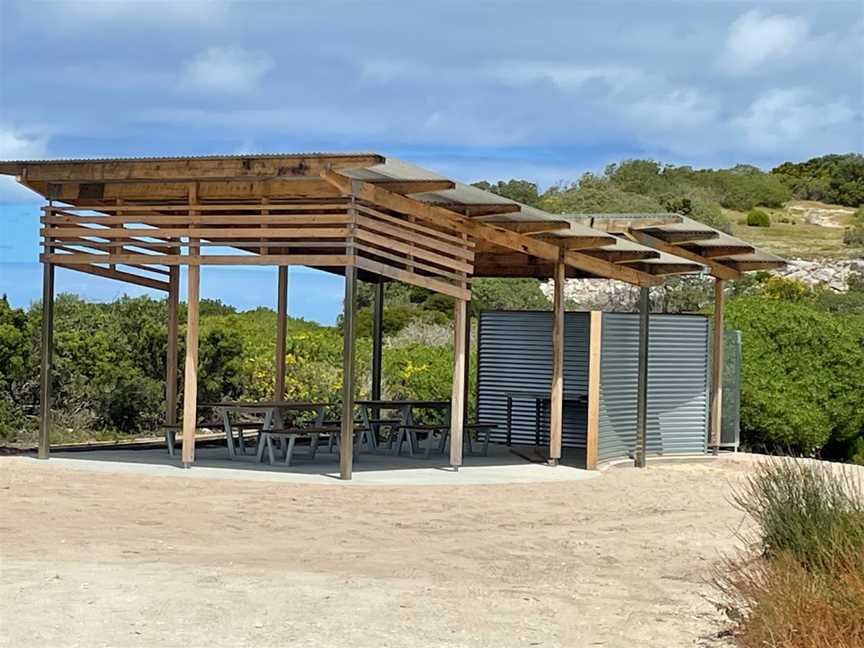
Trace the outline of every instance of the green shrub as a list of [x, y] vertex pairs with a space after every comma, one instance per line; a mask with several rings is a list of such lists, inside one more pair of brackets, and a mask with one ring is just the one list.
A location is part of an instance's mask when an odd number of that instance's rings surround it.
[[819, 311], [810, 301], [793, 302], [751, 295], [731, 300], [727, 312], [728, 327], [742, 331], [741, 425], [743, 442], [749, 446], [807, 454], [816, 452], [829, 441], [844, 442], [859, 435], [864, 425], [864, 326], [860, 317], [835, 315]]
[[770, 227], [770, 216], [765, 212], [757, 209], [753, 209], [748, 212], [746, 219], [746, 225], [753, 227]]

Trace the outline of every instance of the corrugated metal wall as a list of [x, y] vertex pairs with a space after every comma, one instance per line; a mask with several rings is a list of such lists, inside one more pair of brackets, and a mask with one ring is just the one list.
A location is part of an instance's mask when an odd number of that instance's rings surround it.
[[[551, 389], [552, 361], [552, 313], [527, 311], [487, 311], [480, 314], [478, 328], [478, 421], [497, 423], [499, 427], [491, 438], [498, 443], [506, 443], [506, 393], [515, 391], [548, 393]], [[565, 346], [564, 391], [568, 394], [586, 395], [588, 384], [588, 344], [590, 320], [589, 313], [566, 313], [565, 322]], [[534, 445], [536, 441], [535, 409], [534, 400], [516, 398], [513, 402], [512, 425], [512, 443]], [[562, 446], [584, 448], [586, 440], [587, 409], [584, 404], [565, 405]], [[541, 423], [541, 444], [548, 444], [548, 419]]]
[[[650, 322], [649, 350], [647, 447], [649, 454], [701, 453], [706, 451], [708, 416], [708, 320], [701, 316], [652, 314]], [[603, 313], [598, 456], [599, 461], [628, 456], [635, 447], [635, 433], [639, 322], [637, 314]]]

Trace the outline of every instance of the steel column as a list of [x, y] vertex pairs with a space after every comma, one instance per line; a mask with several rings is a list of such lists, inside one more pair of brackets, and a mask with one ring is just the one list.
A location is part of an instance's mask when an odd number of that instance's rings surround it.
[[357, 282], [357, 267], [352, 265], [345, 269], [343, 332], [343, 375], [340, 450], [340, 479], [347, 480], [352, 479], [353, 461], [354, 409], [355, 321]]
[[643, 286], [640, 290], [639, 311], [639, 332], [637, 398], [635, 467], [645, 467], [646, 463], [647, 441], [647, 406], [648, 384], [648, 353], [650, 313], [650, 295], [649, 288]]
[[54, 292], [54, 277], [55, 269], [53, 264], [43, 263], [42, 327], [42, 343], [40, 385], [40, 424], [38, 442], [38, 459], [45, 459], [49, 458], [50, 438], [53, 360]]

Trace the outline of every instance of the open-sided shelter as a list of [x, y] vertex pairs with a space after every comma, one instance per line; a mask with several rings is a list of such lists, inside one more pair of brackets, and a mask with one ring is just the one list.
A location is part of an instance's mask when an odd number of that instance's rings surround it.
[[[765, 258], [744, 243], [676, 215], [620, 216], [552, 215], [382, 155], [317, 153], [184, 157], [20, 161], [0, 162], [0, 173], [10, 175], [48, 200], [41, 221], [43, 277], [43, 339], [39, 455], [47, 458], [51, 387], [54, 269], [59, 267], [165, 291], [168, 295], [169, 331], [166, 385], [166, 422], [177, 421], [177, 315], [181, 266], [188, 267], [188, 315], [182, 412], [184, 465], [194, 462], [197, 396], [198, 312], [200, 268], [206, 265], [269, 265], [278, 267], [278, 312], [275, 398], [284, 392], [288, 265], [303, 265], [345, 275], [343, 376], [341, 446], [350, 448], [354, 433], [354, 320], [357, 280], [378, 283], [373, 361], [373, 398], [380, 394], [382, 281], [395, 280], [436, 291], [454, 298], [454, 359], [452, 392], [450, 462], [455, 468], [461, 464], [466, 395], [468, 311], [472, 277], [538, 277], [555, 279], [549, 460], [555, 463], [561, 456], [564, 317], [563, 283], [566, 277], [594, 277], [621, 280], [645, 289], [661, 283], [666, 275], [708, 271], [718, 278], [718, 329], [722, 330], [722, 282], [748, 269], [782, 265], [781, 259]], [[353, 453], [340, 453], [340, 475], [350, 479]], [[643, 315], [647, 319], [647, 299], [643, 300]]]

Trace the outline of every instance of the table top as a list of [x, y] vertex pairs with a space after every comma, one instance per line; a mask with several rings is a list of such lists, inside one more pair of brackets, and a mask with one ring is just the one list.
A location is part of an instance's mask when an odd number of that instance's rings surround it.
[[451, 403], [449, 400], [436, 401], [430, 400], [359, 400], [355, 403], [360, 405], [384, 408], [390, 407], [394, 408], [410, 406], [420, 408], [426, 408], [449, 407]]
[[[551, 394], [547, 392], [511, 391], [505, 392], [505, 396], [516, 398], [525, 398], [539, 400], [551, 400]], [[565, 392], [563, 395], [563, 401], [572, 401], [587, 400], [587, 395], [583, 394], [570, 392], [570, 393]]]
[[252, 401], [238, 402], [225, 401], [216, 403], [203, 403], [198, 405], [199, 408], [217, 408], [242, 409], [273, 409], [277, 408], [284, 409], [316, 409], [333, 405], [329, 403], [300, 402], [290, 401], [264, 401], [256, 402]]

